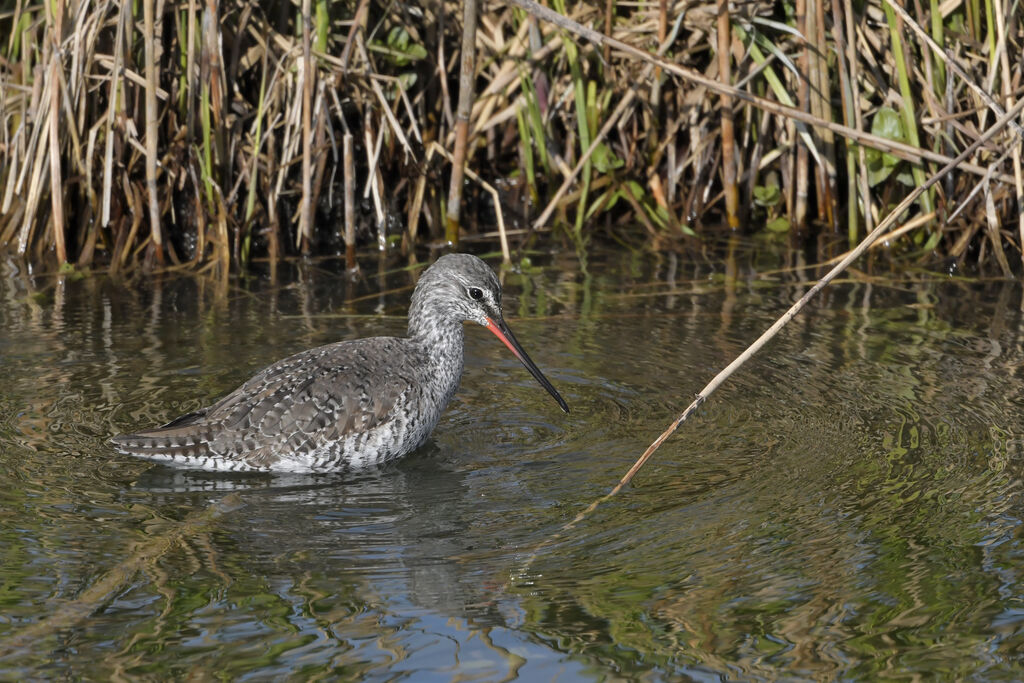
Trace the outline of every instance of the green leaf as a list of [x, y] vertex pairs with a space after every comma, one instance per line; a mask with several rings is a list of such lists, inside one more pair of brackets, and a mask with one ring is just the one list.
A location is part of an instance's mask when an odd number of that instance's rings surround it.
[[638, 182], [630, 180], [625, 183], [624, 185], [631, 193], [634, 199], [639, 200], [643, 198], [645, 194], [642, 186]]
[[942, 236], [941, 231], [936, 231], [930, 234], [927, 242], [924, 247], [925, 250], [930, 251], [936, 248]]
[[[609, 196], [610, 190], [599, 195], [592, 201], [587, 210], [584, 220], [589, 220], [600, 210], [609, 210], [619, 196], [617, 191]], [[607, 200], [608, 204], [604, 205]]]
[[881, 107], [876, 113], [872, 120], [871, 133], [879, 137], [897, 141], [904, 142], [906, 137], [901, 115], [897, 111], [890, 107]]
[[780, 188], [775, 184], [764, 186], [755, 186], [753, 193], [755, 203], [760, 206], [767, 207], [772, 207], [778, 204], [782, 197]]
[[917, 186], [912, 170], [906, 169], [897, 173], [896, 177], [897, 181], [904, 185], [904, 186], [913, 188]]
[[[906, 136], [902, 118], [897, 111], [889, 107], [882, 107], [876, 113], [872, 120], [871, 133], [879, 137], [900, 142], [905, 142]], [[890, 154], [871, 148], [865, 148], [866, 155], [869, 185], [874, 186], [888, 178], [900, 162], [898, 158]]]
[[624, 161], [617, 158], [607, 145], [603, 143], [599, 143], [595, 149], [591, 157], [595, 169], [600, 173], [606, 173], [610, 171], [624, 166]]
[[[418, 76], [416, 72], [410, 71], [406, 72], [400, 73], [397, 78], [402, 88], [408, 93], [416, 83]], [[400, 93], [396, 91], [395, 95], [399, 95]]]
[[407, 30], [401, 26], [395, 26], [389, 32], [384, 42], [374, 41], [370, 46], [374, 51], [385, 53], [388, 59], [396, 66], [404, 66], [413, 61], [424, 59], [427, 55], [427, 49], [419, 44], [413, 42]]
[[789, 231], [791, 226], [790, 222], [787, 218], [780, 216], [767, 222], [765, 226], [767, 230], [776, 233], [783, 233]]
[[623, 190], [620, 188], [615, 190], [607, 201], [607, 205], [604, 207], [605, 211], [609, 211], [616, 205], [618, 201], [623, 195]]

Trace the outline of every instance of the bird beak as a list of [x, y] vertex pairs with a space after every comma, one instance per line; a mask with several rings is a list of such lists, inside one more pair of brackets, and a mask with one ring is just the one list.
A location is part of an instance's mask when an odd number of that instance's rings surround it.
[[487, 317], [487, 324], [484, 326], [503, 342], [556, 401], [565, 413], [569, 413], [569, 407], [559, 393], [538, 368], [522, 348], [510, 329], [502, 318], [494, 319]]

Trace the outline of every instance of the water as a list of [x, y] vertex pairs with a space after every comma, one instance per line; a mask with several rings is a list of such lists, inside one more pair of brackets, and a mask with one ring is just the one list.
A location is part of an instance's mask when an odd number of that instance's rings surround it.
[[755, 252], [735, 262], [610, 255], [593, 257], [586, 277], [564, 256], [522, 275], [507, 274], [505, 308], [516, 335], [573, 408], [566, 417], [502, 345], [481, 329], [467, 329], [467, 368], [462, 387], [427, 447], [394, 465], [349, 476], [214, 475], [170, 469], [116, 454], [104, 443], [111, 434], [164, 421], [215, 399], [273, 360], [334, 339], [402, 332], [411, 274], [370, 269], [354, 284], [325, 262], [227, 282], [181, 277], [131, 284], [30, 275], [0, 260], [0, 671], [4, 678], [226, 677], [456, 680], [715, 680], [945, 678], [1018, 679], [1023, 673], [1024, 613], [1021, 479], [1024, 351], [1021, 285], [915, 275], [898, 282], [862, 277], [835, 285], [731, 380], [660, 449], [631, 485], [568, 530], [564, 525], [608, 490], [703, 386], [805, 290], [813, 271], [766, 271], [764, 256]]

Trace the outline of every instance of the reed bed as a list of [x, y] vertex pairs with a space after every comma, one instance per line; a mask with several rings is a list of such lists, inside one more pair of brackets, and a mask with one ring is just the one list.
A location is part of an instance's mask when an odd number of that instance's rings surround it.
[[[833, 236], [854, 244], [936, 170], [970, 146], [1021, 97], [1024, 86], [1024, 13], [1018, 0], [723, 2], [624, 1], [572, 4], [568, 0], [407, 4], [313, 0], [262, 3], [141, 0], [137, 3], [0, 0], [0, 243], [33, 263], [121, 270], [142, 266], [241, 269], [255, 257], [276, 260], [291, 254], [346, 253], [351, 266], [358, 247], [405, 250], [475, 237], [522, 244], [556, 242], [584, 250], [593, 239], [612, 240], [630, 248], [670, 249], [723, 230]], [[903, 254], [981, 263], [1010, 276], [1024, 258], [1024, 182], [1021, 171], [1022, 120], [1019, 116], [906, 208], [892, 242]]]

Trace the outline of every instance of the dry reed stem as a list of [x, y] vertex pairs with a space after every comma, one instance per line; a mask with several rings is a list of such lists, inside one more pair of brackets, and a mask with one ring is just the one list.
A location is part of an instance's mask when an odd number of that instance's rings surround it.
[[405, 237], [406, 241], [404, 245], [404, 250], [411, 250], [415, 244], [418, 231], [420, 214], [423, 210], [423, 204], [425, 197], [428, 178], [425, 173], [419, 175], [415, 183], [412, 198], [410, 202]]
[[[796, 0], [794, 20], [800, 33], [801, 50], [797, 62], [798, 73], [797, 102], [801, 111], [810, 111], [810, 86], [809, 71], [811, 67], [811, 55], [812, 49], [808, 37], [808, 18], [807, 3], [814, 0]], [[798, 229], [803, 229], [806, 225], [809, 197], [809, 152], [817, 149], [814, 144], [808, 143], [803, 146], [797, 146], [793, 151], [794, 157], [793, 161], [795, 178], [792, 187], [793, 205], [793, 214], [792, 225]]]
[[[375, 74], [367, 73], [368, 80], [372, 90], [381, 105], [381, 109], [388, 122], [392, 132], [401, 144], [405, 153], [410, 156], [414, 155], [410, 143], [386, 98], [379, 84]], [[370, 68], [370, 61], [363, 37], [360, 33], [356, 38], [358, 47], [365, 63]], [[421, 137], [413, 118], [411, 118], [413, 130], [417, 138]]]
[[1003, 277], [1008, 279], [1012, 278], [1012, 273], [1002, 245], [1002, 238], [993, 195], [990, 184], [986, 182], [984, 188], [985, 212], [987, 227], [987, 235], [997, 262], [1002, 271]]
[[[839, 78], [843, 122], [860, 130], [860, 126], [854, 125], [856, 102], [854, 91], [854, 84], [851, 74], [852, 66], [848, 64], [846, 29], [840, 4], [841, 0], [831, 0], [832, 12], [833, 37], [836, 44], [837, 71]], [[848, 145], [845, 150], [847, 177], [847, 224], [848, 241], [851, 245], [856, 242], [858, 231], [858, 203], [854, 200], [858, 195], [858, 166], [852, 149]]]
[[[813, 29], [813, 48], [810, 54], [812, 67], [810, 71], [811, 81], [810, 101], [812, 114], [825, 120], [832, 121], [832, 108], [830, 100], [831, 84], [826, 56], [830, 50], [827, 43], [824, 15], [824, 5], [827, 0], [814, 0]], [[826, 225], [834, 228], [837, 222], [832, 210], [834, 204], [836, 168], [834, 135], [827, 127], [816, 131], [822, 153], [818, 159], [817, 173], [818, 219]]]
[[[47, 147], [48, 136], [38, 135], [39, 131], [48, 129], [46, 125], [35, 127], [33, 131], [33, 139], [36, 152], [31, 166], [25, 166], [25, 170], [31, 167], [32, 171], [28, 189], [27, 206], [18, 240], [18, 254], [23, 257], [28, 249], [33, 227], [36, 223], [37, 213], [37, 208], [41, 200], [43, 179], [42, 174], [43, 167], [42, 160]], [[47, 116], [55, 116], [55, 111], [51, 108], [47, 111]], [[49, 82], [44, 87], [44, 95], [48, 94]], [[29, 148], [33, 148], [31, 142]]]
[[[721, 94], [721, 121], [720, 125], [721, 135], [722, 159], [721, 163], [723, 191], [725, 197], [726, 219], [727, 225], [733, 229], [738, 228], [740, 223], [739, 212], [739, 198], [735, 152], [734, 115], [732, 96], [727, 94]], [[728, 0], [718, 0], [717, 37], [717, 50], [719, 78], [724, 85], [731, 86], [731, 24]]]
[[[300, 223], [301, 183], [306, 176], [308, 212], [330, 204], [335, 170], [329, 156], [338, 120], [362, 118], [355, 135], [374, 124], [368, 185], [379, 220], [400, 201], [409, 218], [407, 237], [416, 235], [421, 214], [436, 220], [434, 203], [424, 210], [428, 177], [391, 185], [387, 202], [380, 202], [382, 181], [420, 165], [408, 144], [418, 134], [417, 118], [430, 122], [426, 137], [453, 148], [456, 132], [445, 86], [419, 68], [397, 66], [385, 35], [402, 17], [389, 11], [366, 33], [367, 0], [359, 2], [343, 51], [304, 45], [297, 24], [284, 32], [253, 7], [185, 0], [164, 10], [161, 0], [144, 0], [137, 22], [126, 5], [17, 6], [15, 13], [33, 12], [26, 28], [15, 20], [17, 37], [36, 51], [20, 49], [0, 65], [0, 167], [0, 237], [20, 243], [31, 258], [57, 250], [64, 234], [69, 257], [85, 264], [95, 253], [108, 253], [115, 264], [138, 250], [126, 243], [140, 191], [145, 215], [135, 235], [143, 241], [162, 242], [171, 257], [181, 228], [195, 230], [199, 247], [191, 256], [196, 267], [211, 257], [236, 260], [242, 232], [264, 221], [265, 249], [277, 256], [282, 211]], [[974, 99], [994, 84], [994, 98], [977, 102], [988, 110], [1020, 97], [1006, 73], [1021, 36], [1010, 2], [993, 0], [995, 22], [977, 34], [992, 38], [981, 46], [930, 37], [900, 6], [892, 8], [920, 46], [912, 74], [922, 149], [871, 136], [861, 118], [893, 96], [894, 73], [884, 58], [888, 42], [860, 17], [878, 21], [892, 0], [870, 2], [853, 13], [850, 0], [832, 0], [833, 21], [848, 27], [845, 40], [834, 33], [829, 47], [850, 52], [849, 64], [838, 67], [842, 93], [852, 101], [838, 127], [824, 95], [835, 88], [821, 62], [825, 27], [822, 0], [807, 0], [808, 111], [797, 115], [785, 108], [787, 91], [796, 85], [789, 56], [801, 48], [792, 24], [774, 21], [763, 6], [730, 5], [731, 30], [744, 42], [754, 26], [762, 48], [779, 36], [768, 57], [754, 64], [734, 50], [731, 68], [744, 77], [730, 88], [714, 59], [728, 59], [733, 42], [708, 50], [716, 30], [716, 1], [695, 6], [661, 0], [636, 8], [577, 4], [566, 10], [564, 28], [586, 37], [601, 36], [594, 52], [581, 61], [583, 74], [569, 75], [560, 31], [502, 5], [481, 17], [474, 47], [481, 65], [476, 74], [479, 94], [469, 112], [465, 163], [473, 167], [478, 135], [487, 134], [486, 161], [503, 174], [522, 143], [515, 135], [518, 110], [526, 102], [523, 85], [530, 78], [541, 120], [530, 144], [543, 161], [529, 187], [529, 198], [548, 209], [562, 208], [565, 220], [604, 213], [622, 223], [629, 219], [625, 201], [613, 212], [597, 194], [570, 208], [564, 200], [579, 162], [594, 163], [577, 136], [592, 136], [577, 120], [586, 114], [590, 130], [604, 128], [600, 141], [624, 167], [604, 175], [644, 187], [638, 207], [661, 214], [650, 243], [679, 234], [676, 215], [698, 220], [707, 210], [724, 208], [723, 164], [735, 157], [748, 207], [756, 186], [782, 178], [783, 189], [795, 187], [793, 163], [784, 156], [803, 139], [818, 168], [816, 206], [827, 209], [844, 198], [832, 196], [828, 130], [858, 143], [846, 158], [852, 183], [843, 190], [850, 200], [859, 193], [866, 222], [891, 195], [891, 180], [874, 200], [867, 186], [865, 144], [915, 163], [942, 162], [976, 135]], [[992, 185], [997, 220], [1015, 218], [1024, 241], [1024, 221], [1011, 208], [1021, 193], [1019, 162], [990, 165], [992, 149], [1010, 147], [999, 142], [959, 169], [1015, 188], [1009, 192]], [[439, 57], [442, 76], [459, 70], [458, 31], [425, 6], [423, 23], [404, 24], [411, 40]], [[718, 95], [733, 100], [735, 151], [731, 156], [709, 126]], [[673, 57], [653, 60], [641, 47], [666, 33], [668, 10], [685, 29], [672, 43]], [[930, 80], [944, 67], [966, 79], [936, 98]], [[631, 89], [641, 69], [630, 70], [638, 57], [655, 67], [642, 78], [650, 87], [641, 106]], [[770, 96], [784, 104], [758, 102], [750, 93], [779, 68]], [[52, 50], [56, 12], [63, 12], [66, 37], [55, 62]], [[580, 83], [597, 83], [597, 99], [574, 110]], [[963, 174], [949, 177], [940, 196], [962, 196]], [[195, 113], [208, 115], [207, 141], [197, 142]], [[266, 130], [256, 145], [241, 140], [254, 126], [259, 119]], [[666, 117], [669, 134], [644, 140]], [[251, 88], [274, 81], [258, 105]], [[62, 198], [61, 208], [41, 200], [47, 190]], [[160, 17], [175, 18], [172, 32], [159, 31]], [[195, 182], [203, 184], [203, 202], [192, 202]], [[297, 3], [288, 22], [307, 21]], [[195, 49], [201, 45], [206, 61], [197, 69]], [[212, 87], [209, 101], [198, 96], [201, 85]], [[972, 220], [990, 215], [977, 203]], [[794, 120], [803, 124], [787, 135], [786, 124]], [[326, 91], [335, 102], [330, 111], [323, 105]], [[302, 102], [305, 88], [312, 88], [309, 107]], [[160, 57], [167, 35], [172, 54]], [[604, 26], [604, 35], [581, 27]], [[661, 83], [658, 72], [677, 76]], [[409, 74], [420, 81], [406, 89]], [[222, 33], [221, 22], [238, 29]]]
[[145, 90], [145, 169], [151, 236], [155, 247], [158, 264], [163, 265], [164, 254], [157, 184], [157, 160], [158, 116], [156, 93], [157, 78], [155, 63], [155, 57], [154, 0], [143, 0], [144, 28], [144, 64], [146, 83]]
[[[854, 120], [853, 126], [857, 131], [864, 128], [861, 109], [858, 105], [860, 93], [859, 61], [856, 48], [856, 36], [852, 0], [844, 0], [844, 15], [846, 22], [846, 30], [848, 57], [850, 65], [850, 80], [852, 91]], [[864, 146], [858, 146], [857, 152], [858, 174], [862, 211], [866, 232], [870, 233], [873, 229], [872, 199], [870, 191], [866, 153]]]
[[346, 266], [351, 272], [356, 268], [355, 251], [355, 153], [353, 147], [354, 138], [351, 132], [347, 131], [343, 134], [343, 172], [344, 194], [344, 214], [345, 218], [344, 233], [344, 240], [346, 248]]
[[312, 136], [312, 95], [314, 74], [311, 47], [310, 27], [312, 22], [311, 0], [302, 0], [301, 11], [302, 33], [302, 67], [301, 71], [302, 81], [302, 151], [301, 184], [302, 190], [298, 233], [301, 237], [301, 249], [304, 254], [308, 254], [311, 249], [313, 236], [311, 172]]
[[[59, 126], [60, 100], [59, 80], [61, 51], [60, 45], [55, 42], [51, 49], [49, 70], [50, 86], [49, 138], [50, 186], [53, 234], [58, 264], [67, 263], [63, 202], [64, 192], [60, 153]], [[58, 2], [54, 9], [54, 36], [56, 42], [62, 34], [63, 4]]]
[[367, 185], [364, 191], [364, 198], [372, 195], [378, 230], [378, 249], [382, 251], [386, 248], [386, 237], [384, 233], [386, 217], [384, 211], [382, 201], [382, 179], [378, 162], [384, 138], [383, 132], [378, 132], [376, 136], [376, 144], [374, 144], [373, 131], [368, 127], [364, 132], [366, 140], [366, 150], [368, 157], [368, 165], [369, 171]]
[[[147, 80], [145, 76], [132, 69], [126, 68], [121, 68], [120, 73], [127, 81], [142, 88], [146, 88], [148, 84]], [[114, 70], [114, 60], [105, 55], [97, 55], [94, 62], [99, 66], [105, 67], [111, 74], [116, 73]], [[168, 91], [158, 86], [156, 86], [155, 91], [158, 100], [165, 101], [168, 99], [169, 95]]]
[[445, 239], [452, 246], [458, 245], [460, 235], [462, 191], [462, 185], [465, 169], [469, 130], [469, 120], [473, 102], [474, 90], [476, 37], [477, 27], [477, 0], [463, 0], [463, 11], [462, 43], [459, 76], [459, 92], [455, 118], [455, 142], [451, 161], [452, 167], [446, 212]]
[[127, 3], [122, 3], [119, 8], [117, 27], [113, 46], [114, 52], [113, 68], [109, 80], [106, 126], [104, 134], [105, 142], [103, 166], [104, 170], [103, 175], [101, 222], [102, 226], [106, 227], [110, 224], [113, 183], [113, 146], [115, 138], [114, 125], [118, 104], [120, 100], [118, 96], [118, 79], [114, 76], [120, 72], [123, 61], [123, 53], [124, 37], [128, 8]]
[[[188, 0], [186, 39], [187, 44], [185, 51], [186, 63], [184, 76], [187, 83], [192, 83], [196, 73], [196, 57], [195, 52], [197, 43], [195, 34], [197, 23], [198, 10], [197, 5], [198, 0]], [[187, 97], [185, 132], [187, 140], [193, 140], [195, 136], [195, 116], [194, 97]], [[201, 247], [197, 252], [197, 258], [202, 252]], [[203, 240], [199, 240], [199, 245], [203, 244]]]

